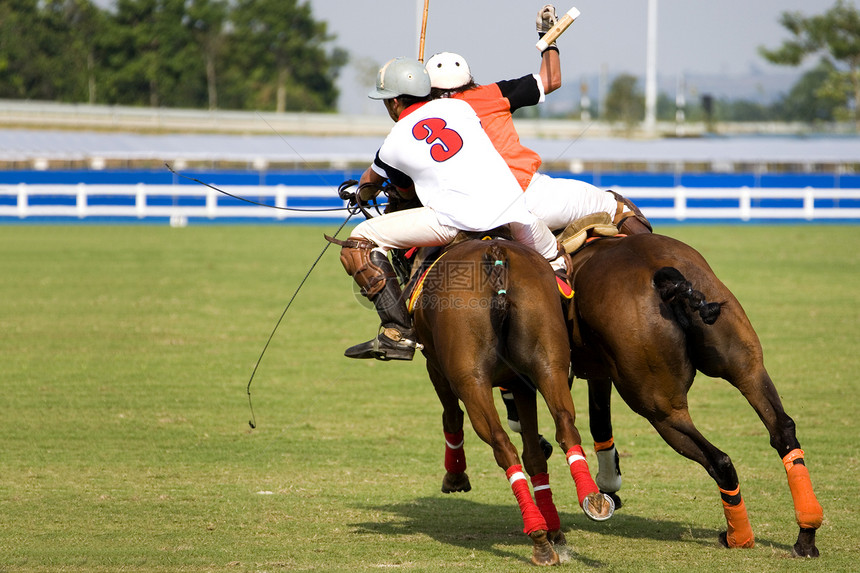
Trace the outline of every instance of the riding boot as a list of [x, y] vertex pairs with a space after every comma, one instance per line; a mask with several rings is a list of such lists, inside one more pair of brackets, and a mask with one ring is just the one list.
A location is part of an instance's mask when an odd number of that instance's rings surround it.
[[619, 233], [626, 235], [643, 234], [652, 233], [651, 229], [636, 216], [631, 214], [631, 215], [621, 220], [618, 229]]
[[378, 334], [374, 339], [348, 348], [345, 352], [345, 356], [358, 359], [399, 360], [412, 360], [416, 348], [423, 348], [415, 340], [415, 336], [410, 317], [392, 266], [387, 257], [379, 251], [372, 251], [369, 256], [370, 262], [380, 270], [384, 279], [384, 284], [378, 292], [368, 296], [375, 306], [382, 323]]

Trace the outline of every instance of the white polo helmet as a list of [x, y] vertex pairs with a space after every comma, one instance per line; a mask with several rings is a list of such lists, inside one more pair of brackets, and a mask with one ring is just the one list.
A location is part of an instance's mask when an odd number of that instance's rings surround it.
[[371, 90], [368, 95], [371, 99], [389, 99], [404, 95], [409, 95], [417, 97], [424, 97], [430, 94], [431, 88], [430, 77], [421, 62], [408, 58], [400, 57], [391, 60], [381, 67], [377, 76], [375, 89]]
[[465, 59], [457, 53], [445, 52], [434, 54], [428, 61], [425, 66], [430, 76], [431, 85], [433, 88], [448, 89], [458, 88], [472, 81], [472, 77], [469, 66]]

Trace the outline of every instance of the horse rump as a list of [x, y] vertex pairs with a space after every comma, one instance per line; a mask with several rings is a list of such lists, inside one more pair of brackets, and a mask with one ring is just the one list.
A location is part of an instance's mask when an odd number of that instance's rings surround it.
[[723, 303], [715, 302], [708, 302], [704, 294], [693, 287], [680, 271], [673, 267], [662, 267], [653, 276], [654, 287], [662, 300], [671, 308], [679, 324], [685, 329], [691, 326], [690, 316], [686, 308], [696, 311], [706, 325], [713, 325], [719, 317]]

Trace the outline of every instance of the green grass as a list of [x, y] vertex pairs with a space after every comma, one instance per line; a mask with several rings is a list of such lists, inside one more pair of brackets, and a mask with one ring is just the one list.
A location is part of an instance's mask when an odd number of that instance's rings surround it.
[[[489, 449], [467, 428], [467, 449], [473, 492], [446, 496], [439, 492], [442, 475], [441, 411], [420, 359], [408, 364], [346, 360], [342, 349], [376, 333], [376, 316], [356, 297], [333, 248], [327, 252], [297, 298], [266, 353], [252, 388], [258, 428], [251, 432], [245, 386], [264, 343], [287, 301], [324, 245], [322, 227], [0, 226], [0, 571], [438, 571], [442, 569], [528, 571], [530, 550], [512, 494]], [[850, 571], [860, 559], [860, 425], [857, 412], [860, 320], [860, 226], [678, 227], [660, 229], [697, 247], [743, 303], [763, 342], [766, 363], [797, 429], [826, 518], [817, 539], [823, 557], [816, 561], [789, 559], [797, 531], [783, 468], [754, 412], [729, 384], [699, 376], [691, 392], [691, 413], [702, 431], [735, 461], [757, 540], [755, 549], [728, 551], [717, 546], [717, 535], [725, 526], [715, 484], [700, 467], [674, 453], [647, 424], [616, 399], [614, 423], [625, 483], [621, 492], [625, 505], [609, 523], [592, 523], [581, 514], [564, 460], [557, 454], [550, 460], [555, 496], [573, 552], [565, 570], [648, 571]], [[588, 429], [584, 383], [573, 389], [585, 437]], [[541, 413], [542, 431], [551, 433], [548, 414]]]

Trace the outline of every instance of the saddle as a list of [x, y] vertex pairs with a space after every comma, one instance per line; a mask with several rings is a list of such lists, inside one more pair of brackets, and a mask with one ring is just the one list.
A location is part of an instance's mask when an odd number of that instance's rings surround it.
[[450, 243], [443, 247], [427, 247], [413, 248], [396, 256], [402, 257], [401, 267], [408, 271], [404, 273], [403, 290], [407, 303], [407, 309], [411, 314], [414, 310], [415, 305], [422, 292], [425, 277], [433, 266], [445, 255], [452, 246], [470, 240], [488, 240], [492, 239], [513, 240], [512, 234], [507, 224], [487, 231], [480, 232], [460, 231]]
[[571, 222], [557, 237], [559, 243], [565, 252], [569, 254], [573, 253], [580, 249], [590, 237], [610, 237], [618, 235], [618, 227], [614, 224], [608, 213], [604, 212], [596, 212]]

